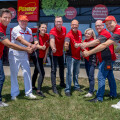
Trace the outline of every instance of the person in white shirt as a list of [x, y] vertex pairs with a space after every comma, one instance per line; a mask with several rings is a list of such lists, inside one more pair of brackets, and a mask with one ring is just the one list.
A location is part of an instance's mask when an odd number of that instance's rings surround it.
[[[19, 94], [20, 93], [19, 88], [17, 77], [19, 70], [20, 66], [21, 68], [23, 73], [25, 89], [25, 96], [29, 97], [28, 98], [34, 99], [37, 97], [32, 94], [31, 76], [29, 61], [28, 58], [28, 56], [27, 52], [23, 51], [21, 51], [15, 50], [10, 48], [9, 51], [9, 60], [11, 75], [11, 97], [12, 95], [11, 99], [14, 100], [16, 100], [16, 98]], [[24, 47], [30, 46], [30, 48], [31, 46], [34, 50], [36, 47], [35, 43], [34, 45], [29, 42], [32, 40], [32, 33], [31, 29], [27, 27], [28, 21], [29, 21], [26, 15], [21, 15], [18, 17], [18, 21], [19, 25], [13, 28], [11, 34], [11, 42]]]

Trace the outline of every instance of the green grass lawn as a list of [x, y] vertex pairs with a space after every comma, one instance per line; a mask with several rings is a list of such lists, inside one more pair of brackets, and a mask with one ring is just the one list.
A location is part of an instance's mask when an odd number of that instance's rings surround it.
[[[89, 98], [84, 98], [84, 95], [88, 92], [88, 88], [89, 84], [87, 79], [79, 78], [79, 82], [81, 86], [81, 88], [84, 92], [83, 93], [79, 93], [79, 92], [73, 90], [73, 86], [72, 89], [72, 96], [70, 97], [66, 97], [63, 89], [58, 86], [57, 87], [59, 91], [59, 95], [54, 95], [51, 89], [51, 83], [50, 78], [45, 78], [42, 91], [46, 94], [46, 98], [42, 98], [38, 96], [37, 95], [38, 100], [30, 100], [24, 97], [24, 86], [23, 79], [22, 77], [18, 77], [19, 82], [20, 94], [17, 100], [15, 101], [11, 101], [10, 92], [10, 77], [6, 77], [6, 80], [4, 85], [2, 95], [3, 93], [3, 101], [6, 101], [9, 105], [9, 107], [0, 108], [0, 120], [120, 120], [120, 110], [117, 110], [113, 108], [111, 108], [111, 104], [116, 104], [120, 99], [120, 81], [116, 80], [117, 84], [118, 99], [111, 100], [107, 97], [104, 97], [104, 101], [101, 103], [92, 103], [88, 102]], [[106, 87], [105, 94], [108, 94], [109, 92], [108, 82], [106, 80]], [[59, 78], [57, 78], [57, 85], [59, 85]], [[97, 79], [96, 82], [95, 89], [97, 89]]]

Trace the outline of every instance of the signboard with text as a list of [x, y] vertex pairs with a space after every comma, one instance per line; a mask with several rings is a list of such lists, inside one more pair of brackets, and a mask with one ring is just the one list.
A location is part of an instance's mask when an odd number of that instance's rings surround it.
[[65, 17], [68, 19], [72, 19], [76, 17], [77, 13], [76, 9], [73, 7], [68, 7], [65, 11]]
[[99, 4], [95, 6], [92, 10], [92, 15], [95, 20], [99, 20], [97, 19], [101, 20], [104, 20], [108, 15], [108, 10], [106, 6], [101, 4]]
[[38, 21], [39, 15], [39, 0], [33, 0], [35, 1], [31, 0], [18, 0], [18, 5], [17, 9], [18, 13], [18, 17], [20, 15], [27, 15], [27, 16], [30, 22], [31, 21]]

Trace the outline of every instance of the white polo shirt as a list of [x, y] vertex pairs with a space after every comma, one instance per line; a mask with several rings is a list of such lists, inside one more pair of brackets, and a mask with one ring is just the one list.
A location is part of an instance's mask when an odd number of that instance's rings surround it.
[[[17, 40], [16, 41], [17, 37], [22, 36], [22, 38], [29, 42], [33, 39], [32, 34], [32, 32], [30, 28], [26, 27], [26, 28], [25, 32], [19, 25], [17, 26], [12, 29], [11, 36], [11, 42], [21, 46], [26, 47], [26, 46], [22, 44], [18, 41]], [[21, 51], [15, 50], [10, 48], [9, 51], [9, 58], [12, 58], [13, 55], [21, 58], [26, 58], [27, 56], [27, 52], [25, 51]]]

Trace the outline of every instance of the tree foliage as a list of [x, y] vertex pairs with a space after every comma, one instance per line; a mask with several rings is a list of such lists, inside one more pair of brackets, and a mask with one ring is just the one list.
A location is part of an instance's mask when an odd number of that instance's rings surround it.
[[65, 10], [68, 6], [68, 1], [66, 0], [42, 0], [42, 5], [43, 13], [44, 11], [45, 15], [50, 16], [48, 15], [60, 16], [64, 16], [65, 14]]

